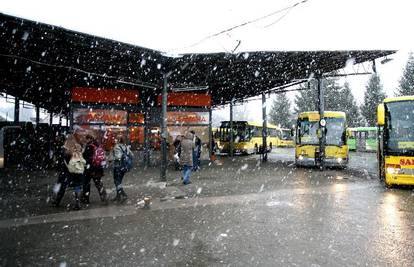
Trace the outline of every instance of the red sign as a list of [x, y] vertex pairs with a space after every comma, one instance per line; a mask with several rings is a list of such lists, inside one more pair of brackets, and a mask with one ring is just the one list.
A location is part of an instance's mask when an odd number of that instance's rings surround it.
[[207, 112], [186, 112], [174, 111], [171, 111], [167, 112], [167, 123], [170, 124], [208, 124], [209, 118], [209, 113]]
[[[194, 93], [178, 92], [168, 93], [167, 100], [167, 105], [170, 106], [182, 106], [203, 107], [210, 107], [211, 105], [211, 95], [203, 93]], [[162, 97], [160, 94], [158, 97], [158, 105], [161, 105], [162, 101]]]
[[414, 159], [400, 159], [400, 164], [401, 166], [414, 165]]
[[100, 103], [104, 103], [127, 104], [135, 104], [139, 103], [139, 93], [137, 90], [125, 89], [116, 89], [94, 88], [84, 88], [76, 87], [72, 89], [72, 101], [77, 102]]

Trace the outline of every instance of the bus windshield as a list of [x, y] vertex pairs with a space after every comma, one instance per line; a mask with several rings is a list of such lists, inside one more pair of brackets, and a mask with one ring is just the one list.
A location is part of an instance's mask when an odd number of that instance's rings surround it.
[[319, 144], [319, 141], [317, 136], [318, 122], [319, 121], [309, 121], [308, 119], [298, 120], [298, 125], [297, 130], [298, 128], [298, 135], [297, 133], [298, 142], [296, 143], [303, 145], [315, 145]]
[[249, 141], [250, 139], [250, 132], [249, 128], [246, 123], [233, 123], [233, 129], [231, 130], [229, 122], [222, 122], [220, 129], [220, 141], [230, 141], [230, 134], [233, 133], [233, 138], [234, 142], [242, 142]]
[[293, 138], [291, 134], [291, 130], [287, 129], [285, 129], [281, 131], [281, 139], [284, 140], [292, 140]]
[[402, 154], [406, 154], [410, 155], [414, 154], [414, 101], [406, 101], [402, 102], [393, 102], [386, 105], [387, 109], [386, 118], [386, 127], [384, 128], [385, 134], [385, 141], [386, 151], [390, 153]]
[[340, 146], [344, 145], [345, 138], [346, 136], [345, 119], [343, 118], [327, 118], [326, 121], [327, 121], [326, 128], [326, 144], [329, 145], [333, 145]]
[[[326, 118], [326, 145], [331, 145], [340, 146], [344, 145], [345, 135], [345, 118]], [[299, 121], [298, 126], [298, 144], [305, 145], [319, 145], [319, 139], [317, 135], [317, 131], [319, 127], [319, 121], [309, 121], [308, 119], [304, 119]]]

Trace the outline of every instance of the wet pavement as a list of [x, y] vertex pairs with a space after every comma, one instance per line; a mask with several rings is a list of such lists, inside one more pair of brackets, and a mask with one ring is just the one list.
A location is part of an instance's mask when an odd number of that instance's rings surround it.
[[[224, 157], [211, 165], [204, 164], [202, 171], [193, 174], [192, 184], [185, 186], [180, 185], [180, 172], [169, 170], [167, 186], [159, 181], [159, 172], [156, 168], [143, 169], [139, 167], [125, 177], [126, 189], [131, 199], [124, 205], [110, 204], [106, 206], [99, 203], [96, 189], [92, 189], [92, 204], [79, 211], [72, 211], [64, 207], [56, 209], [47, 204], [48, 189], [55, 179], [52, 172], [16, 172], [2, 173], [0, 233], [0, 266], [24, 265], [79, 266], [117, 265], [122, 266], [358, 266], [414, 266], [414, 193], [413, 188], [383, 189], [376, 177], [376, 162], [374, 153], [352, 153], [349, 167], [345, 170], [329, 169], [323, 172], [310, 168], [296, 168], [293, 163], [293, 149], [278, 149], [269, 154], [269, 163], [261, 164], [256, 155], [239, 157], [232, 159]], [[146, 195], [152, 195], [151, 209], [143, 209], [140, 200]], [[105, 176], [108, 192], [113, 188], [110, 175]], [[70, 195], [64, 198], [64, 204], [70, 204]]]

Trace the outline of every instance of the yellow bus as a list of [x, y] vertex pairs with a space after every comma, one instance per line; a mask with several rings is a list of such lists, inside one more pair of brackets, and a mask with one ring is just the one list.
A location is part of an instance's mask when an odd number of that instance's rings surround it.
[[400, 97], [387, 98], [378, 106], [377, 115], [377, 120], [379, 136], [379, 143], [377, 152], [378, 158], [379, 176], [381, 181], [388, 187], [395, 185], [414, 185], [414, 96], [404, 96]]
[[[303, 112], [298, 115], [296, 134], [295, 161], [296, 165], [301, 166], [317, 166], [318, 164], [317, 160], [319, 157], [319, 139], [320, 135], [319, 126], [320, 117], [318, 111], [313, 111], [309, 112]], [[345, 167], [348, 162], [348, 156], [347, 135], [346, 128], [347, 130], [346, 116], [344, 112], [330, 111], [325, 111], [324, 115], [326, 123], [325, 130], [326, 139], [325, 148], [325, 158], [324, 162], [326, 166]]]
[[[263, 142], [262, 135], [262, 129], [263, 131], [262, 123], [258, 122], [238, 121], [233, 121], [233, 129], [230, 128], [230, 121], [222, 121], [219, 130], [219, 145], [218, 145], [220, 153], [230, 153], [230, 135], [232, 132], [234, 141], [233, 152], [235, 154], [246, 154], [259, 153], [262, 149]], [[267, 123], [267, 129], [268, 129], [266, 142], [268, 152], [270, 152], [273, 146], [277, 146], [278, 139], [277, 134], [277, 126]]]
[[294, 147], [294, 139], [293, 130], [291, 129], [281, 128], [279, 129], [278, 130], [278, 139], [277, 146], [280, 147]]

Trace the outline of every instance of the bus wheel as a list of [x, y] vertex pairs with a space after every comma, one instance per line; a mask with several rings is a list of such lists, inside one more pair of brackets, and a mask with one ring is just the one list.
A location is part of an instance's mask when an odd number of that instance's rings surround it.
[[387, 182], [384, 180], [383, 183], [385, 187], [385, 188], [390, 189], [393, 187], [393, 184], [391, 184]]
[[388, 183], [386, 180], [385, 174], [383, 169], [381, 165], [378, 171], [379, 171], [379, 176], [380, 182], [382, 185], [388, 189], [392, 188], [392, 184]]
[[255, 144], [254, 148], [254, 152], [255, 154], [259, 154], [259, 150], [257, 144]]
[[388, 189], [390, 189], [394, 186], [392, 184], [387, 182], [386, 179], [386, 178], [383, 172], [381, 171], [379, 175], [380, 175], [380, 181], [383, 186]]

